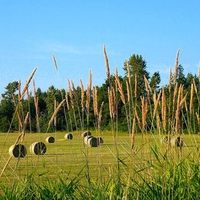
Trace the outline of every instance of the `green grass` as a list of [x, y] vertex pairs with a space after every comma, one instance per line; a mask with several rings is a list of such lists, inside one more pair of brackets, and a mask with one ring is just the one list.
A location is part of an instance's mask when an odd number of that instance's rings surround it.
[[[26, 157], [19, 159], [13, 158], [5, 170], [0, 180], [1, 194], [7, 196], [14, 195], [8, 198], [17, 199], [24, 197], [24, 199], [29, 198], [25, 195], [35, 195], [34, 199], [81, 199], [82, 196], [86, 199], [120, 199], [124, 196], [125, 199], [133, 198], [140, 199], [147, 197], [147, 199], [163, 199], [160, 197], [167, 197], [165, 199], [179, 199], [180, 195], [189, 199], [189, 195], [194, 193], [199, 184], [198, 182], [200, 178], [199, 169], [199, 135], [182, 135], [184, 142], [181, 155], [180, 148], [176, 147], [171, 147], [169, 154], [166, 156], [166, 144], [161, 144], [160, 140], [163, 136], [149, 134], [142, 136], [136, 133], [135, 142], [135, 150], [131, 152], [130, 135], [126, 133], [117, 133], [117, 148], [119, 153], [119, 157], [116, 156], [116, 144], [115, 146], [112, 132], [102, 132], [100, 135], [104, 141], [102, 145], [96, 148], [89, 148], [83, 144], [83, 139], [80, 132], [73, 132], [73, 140], [63, 140], [65, 133], [59, 132], [51, 134], [26, 134], [23, 144], [26, 146], [28, 153]], [[9, 158], [8, 149], [14, 142], [19, 134], [10, 132], [9, 134], [0, 134], [0, 149], [1, 153], [0, 166], [1, 170]], [[45, 142], [45, 138], [51, 135], [56, 137], [56, 143], [52, 144], [47, 144], [47, 153], [42, 156], [38, 156], [30, 154], [29, 148], [32, 143], [37, 141], [41, 141]], [[98, 133], [92, 132], [94, 136]], [[187, 186], [187, 190], [183, 189]]]

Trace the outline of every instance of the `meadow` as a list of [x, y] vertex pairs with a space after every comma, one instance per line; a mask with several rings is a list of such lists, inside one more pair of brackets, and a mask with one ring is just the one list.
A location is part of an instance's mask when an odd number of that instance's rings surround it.
[[[30, 153], [29, 148], [31, 144], [36, 141], [44, 141], [49, 134], [27, 134], [23, 144], [27, 147], [27, 156], [24, 158], [13, 158], [1, 177], [0, 185], [2, 198], [9, 199], [15, 199], [20, 198], [25, 199], [29, 198], [36, 199], [94, 199], [153, 199], [196, 199], [200, 195], [197, 190], [199, 178], [199, 149], [200, 139], [198, 135], [186, 134], [181, 136], [184, 142], [182, 148], [178, 147], [171, 147], [170, 152], [166, 155], [167, 143], [162, 141], [164, 135], [152, 134], [141, 135], [136, 133], [134, 152], [131, 147], [131, 135], [119, 132], [115, 138], [114, 133], [110, 131], [98, 133], [92, 132], [94, 136], [102, 136], [104, 143], [99, 146], [91, 148], [84, 144], [82, 135], [82, 131], [73, 132], [73, 140], [64, 139], [65, 133], [59, 131], [50, 135], [56, 137], [56, 142], [51, 144], [47, 144], [47, 152], [43, 155], [34, 155]], [[2, 170], [9, 156], [8, 149], [15, 142], [18, 133], [0, 134], [1, 158], [0, 167]]]
[[[33, 101], [35, 108], [35, 116], [36, 134], [27, 129], [31, 117], [30, 100], [28, 89], [36, 70], [32, 72], [23, 89], [19, 83], [18, 94], [12, 94], [15, 110], [8, 132], [0, 134], [0, 199], [104, 199], [132, 199], [200, 199], [200, 174], [199, 169], [200, 139], [200, 67], [198, 77], [193, 75], [185, 85], [181, 82], [178, 62], [179, 50], [176, 57], [174, 72], [170, 71], [169, 84], [158, 89], [155, 83], [149, 82], [145, 75], [131, 74], [136, 63], [143, 63], [144, 70], [146, 65], [141, 56], [132, 56], [133, 64], [127, 62], [125, 67], [127, 75], [124, 79], [120, 78], [117, 71], [113, 76], [110, 75], [108, 59], [104, 46], [104, 53], [106, 64], [107, 84], [103, 90], [97, 87], [92, 87], [92, 75], [90, 71], [88, 85], [85, 91], [82, 82], [79, 91], [75, 89], [73, 82], [69, 81], [69, 87], [64, 96], [61, 91], [57, 92], [62, 95], [58, 103], [53, 95], [46, 99], [50, 102], [47, 106], [49, 110], [45, 125], [46, 132], [39, 132], [41, 119], [39, 102], [34, 82], [34, 94]], [[74, 131], [68, 132], [63, 132], [56, 131], [56, 126], [60, 116], [58, 111], [62, 110], [65, 117], [70, 122], [69, 127]], [[85, 142], [83, 131], [90, 131], [94, 137], [96, 146], [92, 144], [92, 140]], [[45, 149], [39, 150], [35, 151], [35, 142], [42, 142]], [[20, 147], [15, 157], [15, 149], [22, 144], [27, 150], [27, 155]], [[102, 120], [105, 116], [109, 118], [107, 125], [102, 126]], [[13, 123], [18, 126], [20, 131], [11, 130]], [[65, 139], [66, 133], [72, 134], [74, 139]], [[55, 141], [51, 143], [46, 140], [50, 135]], [[101, 138], [103, 142], [97, 144], [97, 138]], [[54, 64], [57, 70], [57, 63], [53, 55]], [[126, 131], [121, 131], [120, 128], [126, 128]], [[23, 100], [27, 94], [27, 101]], [[98, 91], [102, 94], [98, 96]]]

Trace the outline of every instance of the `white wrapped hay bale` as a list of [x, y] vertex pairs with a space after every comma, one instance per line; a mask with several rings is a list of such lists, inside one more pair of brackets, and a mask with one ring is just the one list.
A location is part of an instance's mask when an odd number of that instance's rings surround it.
[[104, 143], [103, 139], [101, 137], [97, 137], [97, 142], [98, 140], [99, 145]]
[[36, 142], [32, 144], [31, 144], [30, 148], [30, 152], [33, 154], [38, 155], [44, 155], [45, 154], [47, 149], [46, 145], [42, 142]]
[[87, 136], [91, 136], [92, 135], [90, 131], [86, 131], [82, 133], [82, 136], [83, 138]]
[[15, 157], [16, 158], [20, 158], [18, 157], [23, 158], [26, 156], [27, 152], [26, 147], [22, 144], [15, 144], [17, 145], [12, 145], [9, 149], [9, 155]]
[[70, 140], [74, 139], [73, 138], [73, 135], [70, 133], [68, 133], [64, 135], [64, 138]]
[[87, 141], [88, 146], [91, 147], [98, 147], [99, 145], [98, 139], [95, 137], [90, 137]]
[[87, 146], [88, 145], [88, 141], [91, 137], [92, 138], [94, 137], [90, 135], [86, 136], [84, 138], [84, 142]]
[[50, 136], [46, 138], [46, 142], [49, 143], [55, 143], [55, 138], [52, 136]]
[[170, 141], [171, 146], [174, 147], [182, 147], [183, 145], [183, 139], [179, 136], [173, 136]]

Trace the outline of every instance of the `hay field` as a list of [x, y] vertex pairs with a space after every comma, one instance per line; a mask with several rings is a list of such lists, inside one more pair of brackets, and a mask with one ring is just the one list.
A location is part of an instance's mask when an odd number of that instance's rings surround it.
[[[73, 132], [73, 140], [68, 140], [64, 139], [65, 133], [59, 132], [48, 134], [27, 134], [23, 143], [27, 150], [27, 155], [23, 158], [12, 158], [2, 175], [0, 185], [4, 184], [8, 185], [13, 183], [13, 181], [19, 181], [24, 179], [28, 174], [34, 174], [37, 180], [47, 176], [49, 179], [68, 174], [72, 177], [77, 176], [80, 171], [82, 176], [86, 176], [88, 168], [91, 177], [95, 179], [106, 179], [116, 168], [118, 161], [120, 162], [120, 169], [122, 174], [132, 174], [143, 167], [149, 162], [154, 162], [155, 158], [152, 148], [157, 147], [160, 155], [164, 154], [168, 145], [161, 142], [163, 135], [150, 135], [152, 134], [144, 135], [136, 134], [135, 139], [135, 151], [131, 151], [131, 136], [126, 133], [117, 133], [116, 139], [118, 144], [115, 144], [113, 134], [112, 132], [95, 133], [95, 131], [91, 131], [93, 136], [102, 136], [104, 143], [97, 147], [90, 148], [85, 145], [80, 131], [78, 132]], [[180, 147], [171, 147], [170, 155], [173, 159], [184, 158], [198, 159], [199, 152], [198, 150], [200, 142], [198, 135], [182, 135], [184, 143], [180, 154]], [[2, 170], [10, 156], [8, 152], [9, 148], [14, 142], [18, 136], [18, 133], [11, 133], [7, 134], [3, 133], [0, 136], [1, 157], [0, 162], [0, 168]], [[30, 145], [37, 141], [43, 141], [47, 147], [47, 152], [43, 155], [34, 155], [29, 152]], [[52, 135], [56, 139], [56, 143], [46, 143], [45, 138]]]

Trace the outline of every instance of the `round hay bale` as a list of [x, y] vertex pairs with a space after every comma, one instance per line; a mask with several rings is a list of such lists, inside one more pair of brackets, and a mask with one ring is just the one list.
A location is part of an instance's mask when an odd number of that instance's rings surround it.
[[94, 137], [90, 135], [89, 136], [85, 136], [84, 138], [84, 142], [87, 146], [88, 145], [88, 141], [91, 137], [92, 138]]
[[15, 157], [16, 158], [20, 158], [18, 157], [23, 158], [26, 156], [27, 152], [26, 147], [22, 144], [18, 144], [16, 145], [12, 145], [9, 149], [9, 155]]
[[49, 143], [55, 143], [55, 138], [52, 136], [50, 136], [46, 138], [46, 142]]
[[31, 144], [30, 148], [30, 152], [33, 154], [38, 155], [44, 155], [45, 154], [47, 149], [46, 145], [42, 142], [36, 142], [32, 144]]
[[104, 142], [102, 138], [101, 137], [97, 137], [97, 140], [99, 144], [103, 144]]
[[70, 133], [68, 133], [64, 135], [64, 138], [70, 140], [74, 139], [73, 138], [73, 135]]
[[[168, 142], [168, 136], [163, 136], [165, 137], [161, 138], [161, 144], [167, 144]], [[169, 138], [169, 143], [171, 139], [172, 138]]]
[[90, 131], [86, 131], [82, 133], [82, 136], [83, 138], [87, 136], [91, 136], [92, 135]]
[[171, 146], [176, 147], [182, 147], [183, 145], [183, 139], [179, 136], [173, 136], [170, 141]]
[[89, 138], [87, 142], [89, 147], [98, 147], [99, 145], [99, 143], [96, 137], [93, 137]]

